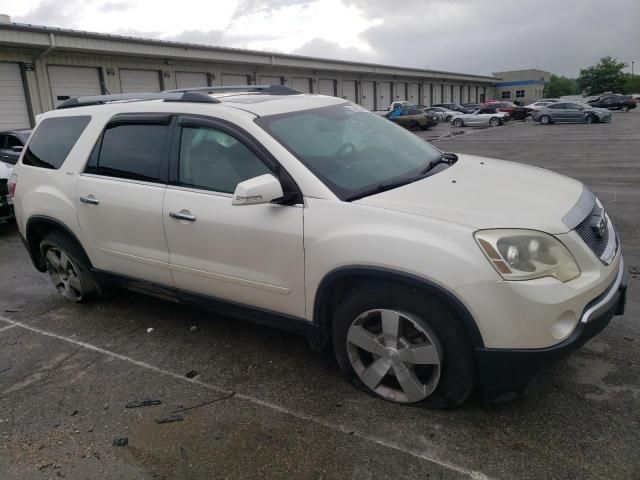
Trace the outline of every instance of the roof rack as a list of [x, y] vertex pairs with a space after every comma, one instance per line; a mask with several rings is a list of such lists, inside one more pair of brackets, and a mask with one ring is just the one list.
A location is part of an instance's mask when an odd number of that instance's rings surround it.
[[212, 93], [241, 92], [254, 93], [268, 95], [292, 95], [301, 94], [301, 92], [285, 85], [235, 85], [231, 86], [217, 86], [199, 87], [167, 90], [166, 93], [191, 92], [205, 92]]
[[169, 102], [216, 103], [222, 103], [217, 99], [197, 91], [191, 91], [186, 90], [182, 91], [152, 92], [119, 94], [78, 97], [67, 100], [56, 107], [56, 109], [64, 109], [84, 106], [99, 105], [115, 102], [126, 102], [152, 100], [163, 100]]

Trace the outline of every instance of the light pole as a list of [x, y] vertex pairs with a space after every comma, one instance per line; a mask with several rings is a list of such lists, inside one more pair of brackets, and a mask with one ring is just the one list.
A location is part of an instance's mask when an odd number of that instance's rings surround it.
[[633, 59], [631, 62], [631, 74], [634, 75], [634, 65], [635, 61]]

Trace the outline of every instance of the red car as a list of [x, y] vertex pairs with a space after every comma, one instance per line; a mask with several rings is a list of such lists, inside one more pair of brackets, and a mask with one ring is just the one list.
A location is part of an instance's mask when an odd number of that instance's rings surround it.
[[517, 120], [522, 120], [526, 119], [527, 115], [527, 110], [524, 108], [507, 101], [491, 100], [483, 104], [481, 108], [494, 108], [498, 111], [508, 113], [510, 118]]

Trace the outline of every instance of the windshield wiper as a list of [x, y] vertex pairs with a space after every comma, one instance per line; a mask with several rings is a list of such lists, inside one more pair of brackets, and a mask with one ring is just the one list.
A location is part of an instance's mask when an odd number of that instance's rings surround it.
[[443, 164], [453, 165], [458, 159], [457, 155], [453, 153], [447, 153], [445, 152], [435, 159], [431, 160], [427, 164], [419, 174], [414, 176], [403, 178], [393, 182], [381, 183], [372, 188], [346, 198], [345, 201], [352, 201], [400, 187], [421, 179], [425, 177], [436, 165]]

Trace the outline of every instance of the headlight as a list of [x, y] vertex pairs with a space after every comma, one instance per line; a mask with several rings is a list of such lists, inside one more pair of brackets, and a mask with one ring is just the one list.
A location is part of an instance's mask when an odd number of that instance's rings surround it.
[[514, 229], [479, 230], [475, 235], [476, 240], [492, 265], [505, 280], [527, 280], [550, 276], [562, 282], [567, 282], [579, 276], [581, 272], [573, 256], [561, 242], [551, 235], [537, 231]]

